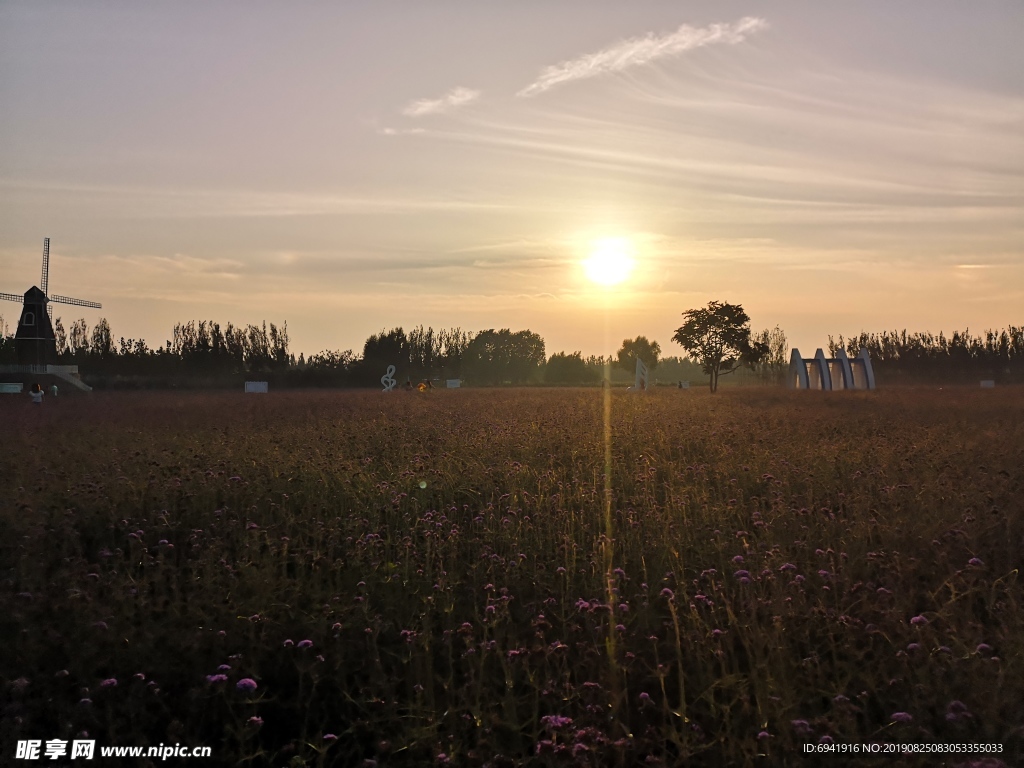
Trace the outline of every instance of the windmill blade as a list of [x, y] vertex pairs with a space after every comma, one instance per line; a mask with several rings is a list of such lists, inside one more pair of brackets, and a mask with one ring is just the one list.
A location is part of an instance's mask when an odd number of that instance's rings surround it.
[[49, 238], [45, 237], [44, 242], [41, 283], [40, 288], [45, 296], [48, 294], [48, 278], [49, 256]]
[[55, 303], [59, 303], [77, 306], [81, 306], [95, 308], [102, 308], [101, 303], [85, 300], [62, 296], [54, 295], [49, 297], [49, 301]]
[[20, 303], [24, 303], [24, 295], [20, 295], [7, 293], [0, 293], [0, 299], [19, 302]]

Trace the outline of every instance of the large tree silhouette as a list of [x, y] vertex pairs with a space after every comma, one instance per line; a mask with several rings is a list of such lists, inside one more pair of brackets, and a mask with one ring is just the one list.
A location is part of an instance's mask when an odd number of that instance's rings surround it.
[[491, 329], [480, 332], [470, 341], [463, 356], [463, 368], [466, 378], [472, 383], [493, 385], [506, 383], [517, 384], [525, 383], [536, 375], [546, 361], [544, 341], [539, 335], [528, 330], [513, 333], [508, 328], [497, 331]]
[[709, 376], [711, 393], [716, 392], [720, 375], [730, 373], [743, 366], [755, 366], [768, 352], [768, 346], [762, 342], [751, 342], [750, 318], [740, 305], [711, 301], [706, 308], [689, 310], [683, 313], [685, 321], [672, 337], [679, 344], [701, 365], [704, 372]]
[[621, 347], [617, 353], [617, 363], [619, 367], [631, 373], [635, 370], [636, 360], [640, 358], [647, 366], [649, 371], [653, 371], [660, 361], [661, 349], [659, 344], [655, 341], [650, 341], [644, 336], [639, 336], [634, 339], [624, 339]]

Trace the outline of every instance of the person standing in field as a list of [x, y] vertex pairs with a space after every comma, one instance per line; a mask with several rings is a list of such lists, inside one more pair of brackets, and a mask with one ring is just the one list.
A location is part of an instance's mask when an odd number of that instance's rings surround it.
[[55, 398], [57, 397], [58, 392], [58, 388], [56, 384], [55, 383], [51, 385], [50, 390], [51, 395]]
[[38, 383], [35, 383], [31, 389], [30, 394], [32, 401], [33, 405], [41, 405], [43, 398], [43, 391], [41, 387]]

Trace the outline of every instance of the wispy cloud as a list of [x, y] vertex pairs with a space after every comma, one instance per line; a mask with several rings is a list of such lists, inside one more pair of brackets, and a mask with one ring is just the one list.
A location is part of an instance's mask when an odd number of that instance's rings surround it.
[[389, 136], [422, 134], [426, 132], [424, 128], [398, 129], [389, 127], [385, 127], [378, 130], [378, 134]]
[[519, 207], [518, 203], [491, 202], [457, 197], [440, 197], [434, 192], [422, 195], [389, 194], [385, 191], [375, 194], [296, 192], [265, 192], [241, 189], [227, 189], [171, 188], [85, 184], [56, 181], [41, 182], [0, 179], [0, 210], [11, 201], [27, 194], [46, 192], [51, 200], [69, 200], [78, 205], [84, 199], [112, 206], [127, 218], [289, 217], [302, 216], [349, 215], [453, 211], [511, 210]]
[[450, 109], [464, 105], [477, 99], [480, 95], [480, 91], [457, 86], [439, 99], [421, 99], [412, 102], [403, 110], [403, 114], [414, 117], [445, 112]]
[[637, 38], [630, 38], [599, 51], [578, 58], [545, 68], [537, 80], [519, 92], [518, 96], [533, 96], [565, 82], [590, 78], [607, 73], [620, 71], [695, 48], [717, 43], [736, 44], [745, 40], [748, 35], [766, 28], [768, 23], [763, 19], [755, 17], [745, 17], [734, 23], [713, 24], [706, 27], [694, 27], [684, 24], [673, 33], [659, 37], [652, 34]]

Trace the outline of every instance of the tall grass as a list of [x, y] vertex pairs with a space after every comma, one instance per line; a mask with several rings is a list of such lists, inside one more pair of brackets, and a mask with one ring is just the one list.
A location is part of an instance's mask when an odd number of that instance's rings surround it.
[[[606, 536], [602, 402], [598, 390], [459, 391], [412, 394], [349, 393], [96, 395], [33, 406], [2, 400], [7, 461], [2, 465], [0, 635], [10, 639], [0, 665], [5, 706], [0, 748], [11, 755], [17, 739], [94, 738], [101, 744], [208, 745], [222, 764], [370, 765], [806, 765], [803, 743], [999, 742], [1008, 766], [1024, 756], [1021, 592], [1024, 407], [1018, 391], [912, 390], [830, 394], [771, 391], [615, 393], [612, 405], [612, 538]], [[967, 763], [966, 756], [921, 758], [922, 765]]]

